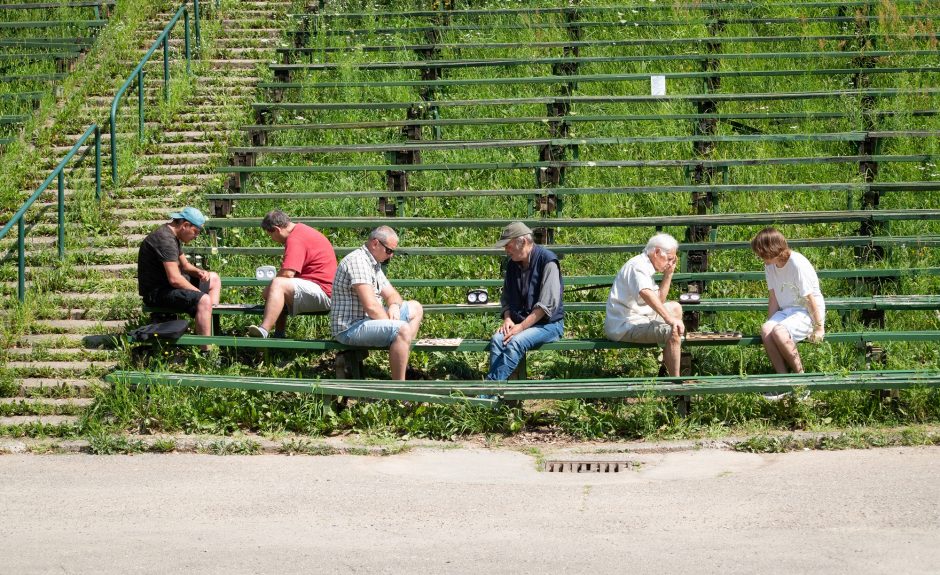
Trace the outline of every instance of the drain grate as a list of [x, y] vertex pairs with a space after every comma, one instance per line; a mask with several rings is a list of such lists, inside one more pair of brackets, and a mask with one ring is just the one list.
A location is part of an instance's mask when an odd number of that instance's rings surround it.
[[572, 473], [618, 473], [626, 470], [630, 467], [630, 463], [623, 461], [571, 461], [551, 460], [544, 463], [543, 470], [547, 472]]

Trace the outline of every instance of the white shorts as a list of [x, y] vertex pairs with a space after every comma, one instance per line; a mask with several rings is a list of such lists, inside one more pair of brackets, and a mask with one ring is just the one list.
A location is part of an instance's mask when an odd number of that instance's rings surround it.
[[805, 308], [797, 307], [792, 307], [781, 310], [778, 310], [768, 321], [777, 323], [783, 325], [787, 330], [794, 342], [798, 342], [807, 338], [813, 331], [813, 322], [808, 312]]
[[291, 308], [291, 315], [329, 311], [331, 307], [331, 300], [319, 285], [314, 282], [300, 278], [290, 278], [292, 282], [294, 293], [293, 302]]

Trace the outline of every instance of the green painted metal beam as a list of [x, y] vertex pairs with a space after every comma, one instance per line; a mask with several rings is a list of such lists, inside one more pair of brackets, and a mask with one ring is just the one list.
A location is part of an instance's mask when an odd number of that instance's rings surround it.
[[0, 10], [8, 10], [23, 9], [27, 10], [40, 9], [73, 8], [108, 6], [115, 6], [116, 0], [99, 0], [77, 1], [49, 2], [9, 3], [0, 4]]
[[705, 101], [726, 102], [805, 100], [857, 98], [871, 97], [890, 98], [913, 96], [927, 97], [940, 94], [940, 88], [905, 89], [895, 88], [868, 88], [864, 89], [794, 92], [679, 94], [670, 94], [662, 96], [644, 95], [596, 95], [474, 99], [435, 100], [403, 102], [386, 101], [382, 102], [258, 102], [252, 104], [252, 108], [259, 111], [272, 110], [304, 111], [327, 110], [399, 110], [459, 107], [482, 107], [497, 106], [565, 104], [575, 105], [594, 104], [688, 102], [700, 102]]
[[54, 74], [15, 75], [0, 76], [0, 82], [9, 83], [15, 82], [19, 83], [34, 82], [45, 82], [61, 80], [66, 78], [68, 74], [62, 73], [56, 73]]
[[[223, 347], [250, 349], [281, 349], [307, 351], [336, 351], [363, 349], [344, 345], [332, 340], [307, 340], [221, 336], [184, 335], [175, 341], [177, 345], [191, 346], [212, 345]], [[826, 341], [831, 343], [863, 345], [867, 342], [933, 342], [940, 341], [940, 331], [899, 331], [826, 333]], [[602, 339], [564, 339], [545, 344], [532, 351], [587, 351], [609, 349], [647, 348], [653, 345], [618, 342]], [[489, 340], [475, 339], [465, 339], [456, 345], [439, 342], [412, 343], [412, 350], [419, 351], [484, 352], [488, 350]], [[761, 345], [760, 335], [745, 335], [739, 340], [689, 340], [683, 345], [693, 347], [740, 346]]]
[[926, 66], [906, 66], [902, 67], [867, 68], [863, 67], [796, 69], [668, 72], [649, 73], [556, 75], [520, 77], [495, 77], [456, 79], [368, 81], [296, 82], [259, 82], [258, 88], [283, 90], [290, 89], [368, 88], [409, 87], [440, 87], [490, 85], [529, 85], [649, 81], [651, 76], [656, 75], [662, 76], [669, 80], [688, 79], [731, 78], [824, 76], [864, 74], [870, 75], [910, 73], [931, 73], [940, 72], [940, 67]]
[[386, 143], [325, 145], [311, 146], [257, 146], [228, 148], [231, 153], [272, 154], [288, 154], [385, 153], [396, 151], [447, 151], [478, 150], [552, 146], [617, 146], [643, 144], [700, 143], [764, 143], [771, 142], [782, 143], [805, 142], [860, 142], [872, 138], [888, 139], [897, 137], [912, 138], [935, 138], [940, 136], [940, 131], [922, 130], [860, 132], [774, 133], [723, 135], [656, 136], [517, 139], [507, 140], [499, 139], [464, 141], [433, 140]]
[[[914, 249], [940, 247], [940, 235], [924, 235], [922, 236], [852, 236], [825, 238], [788, 239], [789, 246], [797, 249], [812, 248], [850, 248], [863, 247], [910, 248]], [[396, 252], [396, 257], [404, 256], [433, 257], [470, 256], [477, 257], [505, 257], [505, 250], [489, 247], [469, 247], [411, 247], [399, 248]], [[612, 253], [639, 253], [646, 244], [569, 245], [555, 244], [551, 248], [556, 254], [563, 255], [607, 254]], [[283, 254], [283, 247], [235, 247], [187, 246], [186, 254], [219, 255], [262, 255], [279, 256]], [[694, 250], [751, 250], [750, 243], [746, 241], [732, 241], [718, 242], [681, 243], [678, 251], [683, 252]], [[334, 247], [338, 256], [342, 257], [359, 246]]]
[[466, 404], [491, 407], [496, 404], [496, 400], [473, 397], [462, 397], [431, 393], [420, 393], [358, 387], [345, 380], [306, 380], [265, 378], [252, 378], [165, 373], [123, 372], [118, 371], [107, 375], [105, 379], [112, 384], [121, 383], [136, 385], [152, 385], [159, 384], [186, 387], [205, 387], [280, 392], [290, 392], [307, 393], [316, 395], [382, 399], [448, 404]]
[[98, 19], [92, 19], [90, 20], [59, 20], [37, 21], [0, 21], [0, 29], [31, 29], [54, 28], [99, 28], [108, 24], [108, 20]]
[[[894, 296], [847, 297], [826, 298], [826, 310], [831, 311], [872, 310], [899, 311], [922, 310], [940, 310], [940, 296], [922, 295], [896, 295]], [[766, 298], [703, 298], [700, 303], [686, 305], [684, 310], [706, 312], [755, 311], [766, 312], [768, 305]], [[467, 304], [463, 303], [443, 304], [426, 304], [422, 305], [427, 315], [499, 315], [501, 308], [498, 303], [484, 304]], [[263, 305], [247, 304], [243, 306], [222, 306], [213, 310], [215, 315], [262, 315], [264, 311]], [[606, 301], [591, 301], [565, 302], [565, 310], [570, 313], [587, 312], [605, 312]]]
[[[887, 268], [883, 269], [817, 269], [818, 278], [835, 280], [869, 278], [898, 278], [940, 275], [940, 268]], [[448, 279], [395, 278], [394, 284], [398, 287], [435, 288], [464, 288], [501, 287], [504, 280], [497, 278], [475, 279], [456, 278]], [[702, 281], [763, 281], [765, 277], [764, 271], [710, 271], [689, 273], [685, 272], [677, 272], [673, 274], [673, 282]], [[615, 276], [609, 275], [597, 275], [593, 276], [564, 276], [565, 287], [597, 286], [605, 289], [611, 285]], [[270, 284], [270, 280], [260, 280], [250, 277], [221, 277], [223, 287], [262, 287]], [[661, 278], [661, 274], [656, 274], [657, 280]]]
[[746, 158], [715, 160], [696, 159], [680, 160], [618, 160], [485, 162], [430, 164], [381, 164], [293, 165], [237, 166], [222, 166], [215, 169], [219, 173], [319, 173], [400, 171], [405, 172], [486, 170], [530, 170], [544, 168], [609, 168], [712, 167], [716, 168], [729, 167], [780, 165], [814, 165], [867, 162], [890, 163], [923, 163], [933, 161], [938, 157], [932, 154], [898, 155], [874, 155], [789, 157]]
[[[437, 17], [445, 16], [450, 19], [516, 15], [557, 15], [574, 16], [582, 14], [629, 13], [673, 11], [689, 11], [730, 12], [734, 11], [761, 12], [776, 10], [783, 8], [821, 9], [838, 8], [862, 8], [882, 5], [881, 0], [852, 0], [843, 2], [824, 1], [786, 2], [761, 4], [734, 2], [721, 3], [709, 2], [696, 3], [682, 2], [655, 4], [630, 4], [610, 6], [595, 6], [571, 5], [560, 7], [493, 8], [442, 10], [422, 10], [351, 12], [306, 12], [290, 14], [291, 18], [314, 18], [326, 20], [345, 19], [387, 19]], [[894, 5], [901, 6], [916, 4], [919, 0], [895, 0]]]
[[[580, 228], [585, 227], [653, 227], [686, 226], [692, 224], [717, 226], [728, 225], [750, 225], [849, 222], [880, 222], [906, 220], [940, 220], [940, 210], [930, 209], [911, 209], [907, 210], [855, 210], [833, 211], [726, 214], [637, 217], [629, 218], [565, 218], [545, 219], [527, 218], [520, 220], [532, 227]], [[508, 218], [437, 218], [402, 217], [394, 219], [394, 225], [400, 229], [431, 228], [500, 228], [515, 220]], [[369, 229], [390, 223], [388, 218], [372, 217], [298, 217], [293, 220], [319, 228], [342, 228]], [[250, 217], [246, 218], [212, 218], [206, 222], [205, 227], [211, 229], [260, 227], [261, 218]]]
[[307, 200], [312, 201], [345, 200], [353, 198], [375, 198], [392, 196], [396, 198], [457, 197], [499, 197], [556, 195], [565, 196], [627, 194], [708, 192], [715, 193], [810, 192], [864, 192], [875, 191], [881, 193], [899, 191], [923, 192], [940, 190], [940, 181], [910, 181], [906, 182], [886, 182], [882, 183], [850, 182], [807, 184], [757, 184], [646, 186], [607, 187], [591, 188], [545, 188], [466, 190], [414, 190], [390, 192], [386, 190], [351, 191], [335, 192], [286, 192], [258, 193], [238, 192], [205, 194], [206, 200]]
[[[606, 21], [560, 21], [547, 23], [535, 22], [520, 24], [491, 24], [450, 25], [348, 29], [329, 28], [317, 31], [320, 35], [341, 37], [384, 36], [396, 37], [433, 32], [463, 32], [500, 32], [550, 30], [587, 29], [596, 28], [625, 29], [699, 26], [736, 25], [745, 24], [767, 26], [795, 24], [802, 26], [815, 23], [850, 24], [861, 22], [872, 24], [880, 24], [881, 16], [854, 15], [849, 16], [768, 17], [746, 18], [717, 18], [674, 20], [665, 19], [657, 20], [621, 19]], [[891, 19], [905, 23], [934, 22], [940, 19], [940, 14], [924, 13], [915, 15], [899, 14]], [[291, 36], [310, 34], [305, 30], [287, 30], [286, 35]]]
[[582, 65], [602, 63], [657, 62], [685, 61], [700, 62], [716, 60], [730, 61], [739, 60], [772, 60], [809, 59], [818, 60], [822, 58], [841, 59], [874, 58], [885, 58], [897, 56], [939, 56], [940, 51], [933, 50], [899, 49], [900, 50], [837, 51], [758, 52], [746, 53], [647, 54], [624, 56], [600, 56], [529, 58], [453, 59], [368, 62], [328, 62], [281, 64], [268, 64], [272, 71], [304, 71], [363, 70], [417, 70], [431, 68], [444, 70], [452, 69], [552, 65], [561, 64], [573, 64]]
[[[852, 42], [859, 38], [854, 34], [833, 34], [829, 35], [718, 36], [683, 38], [670, 38], [666, 37], [584, 40], [497, 42], [445, 42], [430, 44], [367, 44], [357, 43], [352, 46], [284, 47], [275, 49], [277, 53], [285, 55], [318, 55], [339, 52], [343, 53], [356, 52], [415, 52], [439, 50], [463, 51], [468, 50], [491, 50], [553, 48], [586, 48], [656, 46], [680, 46], [701, 47], [717, 43], [726, 44], [797, 43], [816, 46], [826, 42]], [[898, 40], [921, 41], [933, 41], [936, 35], [930, 33], [899, 34], [883, 31], [871, 31], [871, 36], [880, 40], [891, 41]]]
[[[445, 118], [414, 120], [390, 120], [382, 121], [276, 124], [255, 124], [242, 126], [240, 130], [248, 132], [270, 132], [287, 131], [373, 129], [399, 128], [409, 126], [471, 126], [557, 123], [567, 125], [583, 123], [598, 123], [650, 121], [699, 121], [705, 119], [712, 119], [722, 122], [732, 120], [768, 121], [795, 120], [843, 119], [855, 116], [847, 112], [812, 111], [808, 112], [776, 113], [758, 113], [650, 114], [622, 115], [531, 116], [515, 117], [465, 118]], [[930, 109], [905, 111], [879, 110], [865, 111], [861, 114], [866, 117], [878, 118], [895, 116], [930, 117], [940, 115], [940, 110]]]
[[78, 50], [72, 50], [74, 51], [58, 52], [24, 53], [0, 53], [0, 62], [13, 62], [20, 63], [34, 61], [56, 60], [76, 58], [82, 53]]
[[905, 370], [901, 371], [858, 371], [842, 373], [817, 373], [739, 376], [719, 376], [671, 378], [613, 378], [545, 380], [526, 380], [507, 382], [489, 382], [469, 380], [400, 382], [371, 380], [299, 379], [187, 374], [179, 373], [119, 371], [108, 374], [105, 379], [111, 384], [148, 385], [168, 385], [298, 393], [454, 404], [461, 403], [491, 407], [495, 400], [475, 397], [480, 394], [495, 394], [506, 400], [642, 397], [673, 396], [696, 396], [714, 394], [782, 392], [797, 390], [828, 391], [851, 389], [883, 389], [932, 388], [940, 386], [940, 372], [924, 370]]
[[413, 108], [420, 110], [432, 108], [471, 107], [564, 104], [580, 105], [587, 104], [622, 104], [678, 102], [762, 102], [772, 100], [840, 100], [844, 98], [895, 98], [909, 96], [934, 96], [940, 94], [940, 88], [865, 88], [854, 90], [830, 90], [822, 92], [757, 92], [730, 94], [668, 94], [664, 96], [641, 95], [615, 96], [611, 95], [593, 96], [543, 96], [527, 98], [491, 98], [471, 100], [419, 100], [407, 102], [255, 102], [250, 106], [256, 110], [289, 110], [293, 111], [328, 110], [407, 110]]

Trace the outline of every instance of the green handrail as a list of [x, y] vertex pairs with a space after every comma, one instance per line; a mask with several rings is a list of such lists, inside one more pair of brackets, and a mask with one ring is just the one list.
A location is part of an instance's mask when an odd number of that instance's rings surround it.
[[96, 200], [100, 200], [101, 190], [101, 137], [100, 130], [97, 124], [92, 124], [72, 147], [52, 172], [39, 187], [24, 203], [11, 219], [0, 231], [0, 240], [4, 237], [15, 224], [18, 228], [18, 300], [23, 303], [25, 296], [25, 229], [24, 216], [26, 212], [48, 187], [54, 179], [58, 179], [58, 256], [61, 261], [65, 256], [64, 167], [77, 154], [80, 147], [94, 134], [95, 141], [95, 177], [96, 189], [95, 194]]
[[[147, 52], [117, 92], [112, 102], [110, 113], [110, 145], [112, 172], [112, 182], [116, 186], [118, 182], [117, 163], [116, 113], [122, 97], [135, 78], [137, 79], [138, 101], [138, 133], [139, 141], [143, 143], [144, 129], [144, 67], [158, 47], [163, 46], [163, 65], [164, 95], [165, 99], [169, 99], [169, 35], [182, 16], [184, 20], [184, 38], [187, 75], [190, 71], [191, 60], [189, 14], [185, 1], [184, 2]], [[197, 51], [201, 45], [199, 0], [193, 0], [195, 43]]]

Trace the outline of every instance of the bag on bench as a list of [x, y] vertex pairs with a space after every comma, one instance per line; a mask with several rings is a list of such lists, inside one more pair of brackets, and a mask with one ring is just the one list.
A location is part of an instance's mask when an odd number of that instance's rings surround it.
[[182, 336], [189, 329], [189, 321], [182, 319], [178, 319], [160, 323], [153, 323], [139, 327], [127, 333], [128, 339], [133, 342], [145, 342], [155, 338], [175, 340]]

